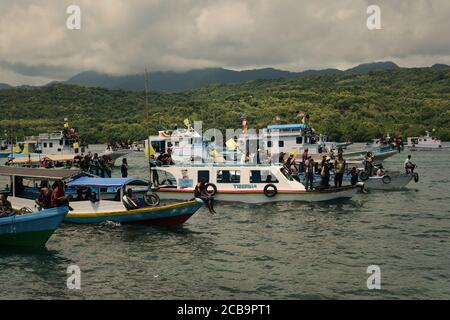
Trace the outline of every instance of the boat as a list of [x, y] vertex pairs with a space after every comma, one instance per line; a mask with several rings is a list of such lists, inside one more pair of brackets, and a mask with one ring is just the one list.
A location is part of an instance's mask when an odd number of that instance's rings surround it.
[[152, 174], [157, 176], [160, 183], [158, 187], [158, 194], [161, 199], [172, 199], [185, 200], [191, 197], [197, 181], [201, 178], [206, 178], [208, 191], [216, 200], [223, 201], [251, 203], [263, 203], [285, 201], [293, 201], [316, 202], [351, 199], [361, 188], [363, 183], [353, 186], [347, 186], [339, 188], [330, 188], [323, 190], [306, 190], [303, 184], [297, 180], [280, 164], [260, 164], [206, 163], [198, 164], [192, 163], [158, 167], [153, 170]]
[[364, 182], [364, 188], [368, 190], [389, 190], [402, 189], [406, 187], [411, 181], [419, 182], [419, 175], [416, 173], [411, 174], [399, 173], [389, 173], [382, 176], [371, 176], [363, 179], [359, 178]]
[[[11, 195], [9, 199], [14, 209], [27, 208], [37, 208], [35, 201], [39, 193], [38, 182], [61, 180], [65, 183], [66, 194], [71, 195], [70, 205], [73, 210], [64, 218], [64, 222], [82, 224], [94, 224], [109, 221], [118, 222], [122, 224], [142, 224], [168, 226], [182, 225], [186, 221], [203, 206], [203, 201], [199, 199], [193, 199], [192, 193], [187, 202], [159, 205], [159, 198], [153, 195], [149, 195], [149, 184], [146, 180], [134, 177], [124, 178], [105, 178], [91, 177], [77, 169], [54, 169], [34, 168], [0, 167], [0, 175], [9, 176], [11, 182], [7, 189]], [[130, 208], [124, 201], [125, 190], [131, 189], [137, 198], [135, 206]], [[84, 193], [80, 200], [75, 199], [75, 195]]]
[[372, 153], [373, 156], [375, 161], [382, 161], [397, 154], [398, 150], [394, 148], [390, 145], [385, 145], [387, 146], [383, 146], [350, 152], [345, 152], [344, 151], [343, 156], [345, 159], [355, 161], [364, 159], [368, 152]]
[[450, 146], [442, 146], [442, 141], [437, 138], [430, 135], [429, 131], [426, 131], [426, 136], [412, 137], [408, 137], [407, 139], [407, 143], [406, 148], [410, 149], [412, 151], [425, 151], [442, 150], [444, 149], [449, 150]]
[[58, 207], [19, 215], [18, 213], [7, 217], [0, 218], [0, 247], [43, 247], [62, 222], [64, 217], [69, 211], [68, 207]]

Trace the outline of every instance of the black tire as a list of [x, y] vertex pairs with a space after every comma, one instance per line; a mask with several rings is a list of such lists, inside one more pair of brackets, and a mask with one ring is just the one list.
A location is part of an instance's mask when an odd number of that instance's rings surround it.
[[390, 184], [392, 180], [390, 176], [386, 175], [384, 177], [383, 175], [382, 182], [385, 184]]
[[144, 202], [146, 205], [150, 207], [157, 206], [160, 204], [160, 199], [158, 195], [154, 193], [149, 193], [151, 194], [147, 194], [144, 198]]
[[[265, 196], [269, 197], [270, 198], [274, 197], [278, 193], [277, 188], [274, 184], [267, 184], [264, 188], [264, 192]], [[272, 190], [271, 192], [269, 189], [270, 187]]]
[[415, 183], [418, 183], [419, 181], [419, 174], [417, 173], [415, 173], [413, 174]]
[[[217, 186], [215, 184], [211, 183], [207, 183], [205, 186], [205, 188], [207, 192], [210, 196], [214, 196], [217, 192]], [[210, 187], [214, 190], [210, 191], [208, 190], [209, 186]]]
[[361, 181], [365, 181], [369, 179], [369, 174], [366, 172], [364, 171], [360, 173], [359, 177]]

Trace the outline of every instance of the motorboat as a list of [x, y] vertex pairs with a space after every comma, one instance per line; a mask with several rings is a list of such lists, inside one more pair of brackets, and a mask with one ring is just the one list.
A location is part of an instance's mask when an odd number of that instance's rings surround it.
[[[65, 183], [66, 194], [70, 195], [70, 206], [73, 210], [65, 216], [64, 222], [82, 224], [99, 223], [109, 221], [118, 222], [122, 224], [142, 224], [166, 226], [174, 226], [183, 224], [187, 220], [203, 206], [203, 200], [195, 199], [192, 194], [186, 202], [159, 205], [159, 198], [149, 192], [149, 185], [146, 180], [134, 177], [124, 178], [106, 178], [90, 177], [78, 169], [54, 169], [32, 168], [0, 167], [0, 175], [9, 176], [11, 181], [6, 189], [10, 195], [9, 199], [14, 209], [27, 208], [31, 211], [35, 211], [39, 209], [35, 201], [39, 193], [39, 184], [44, 181], [48, 184], [52, 181], [61, 180]], [[124, 192], [131, 189], [135, 198], [127, 198]]]
[[410, 149], [412, 151], [424, 151], [431, 150], [429, 151], [438, 150], [449, 149], [450, 147], [450, 146], [442, 146], [442, 141], [437, 138], [430, 135], [429, 131], [426, 131], [426, 135], [425, 136], [413, 137], [408, 137], [407, 139], [407, 143], [406, 148]]

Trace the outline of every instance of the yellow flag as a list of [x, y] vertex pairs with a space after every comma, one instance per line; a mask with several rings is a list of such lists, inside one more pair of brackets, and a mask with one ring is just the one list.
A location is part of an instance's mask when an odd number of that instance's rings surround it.
[[29, 149], [28, 144], [25, 144], [23, 149], [22, 154], [29, 154]]
[[21, 153], [22, 151], [22, 149], [18, 146], [14, 146], [12, 152], [15, 153]]
[[227, 141], [226, 140], [226, 145], [229, 150], [236, 150], [238, 146], [238, 145], [234, 140], [233, 138], [232, 138]]
[[74, 142], [73, 144], [73, 148], [75, 149], [79, 148], [79, 146], [78, 142]]
[[298, 150], [296, 148], [292, 148], [290, 154], [292, 154], [294, 157], [298, 155]]
[[216, 158], [219, 154], [216, 149], [212, 149], [210, 155], [215, 158], [215, 156]]
[[149, 157], [156, 154], [156, 152], [151, 144], [145, 148], [144, 151], [145, 155], [149, 158], [151, 158]]
[[189, 127], [190, 125], [189, 119], [187, 117], [186, 120], [185, 118], [183, 122], [186, 127]]

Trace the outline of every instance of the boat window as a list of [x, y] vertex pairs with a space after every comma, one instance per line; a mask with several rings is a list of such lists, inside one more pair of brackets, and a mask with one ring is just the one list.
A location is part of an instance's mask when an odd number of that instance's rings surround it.
[[251, 170], [250, 181], [250, 183], [278, 183], [278, 181], [274, 175], [273, 176], [270, 170]]
[[267, 147], [270, 148], [272, 147], [272, 141], [267, 141]]
[[51, 148], [53, 147], [53, 143], [51, 141], [49, 144], [50, 149]]
[[175, 143], [175, 147], [179, 147], [179, 142], [177, 140]]
[[279, 147], [284, 147], [284, 141], [281, 141], [280, 139], [279, 143]]
[[154, 170], [153, 169], [152, 176], [153, 174], [152, 181], [155, 183], [160, 186], [164, 187], [164, 186], [168, 187], [172, 187], [177, 186], [177, 181], [175, 177], [170, 173], [166, 171], [158, 169]]
[[45, 141], [43, 144], [44, 149], [45, 148], [47, 148], [47, 143]]
[[283, 175], [290, 181], [292, 181], [295, 179], [292, 176], [285, 167], [282, 167], [280, 170]]
[[205, 178], [207, 183], [209, 183], [210, 179], [210, 174], [209, 170], [199, 170], [198, 173], [198, 180], [199, 182], [201, 178]]
[[302, 144], [303, 142], [303, 137], [297, 137], [296, 140], [297, 145], [298, 144]]
[[217, 183], [240, 183], [240, 171], [238, 170], [219, 170], [217, 173]]
[[59, 142], [59, 145], [62, 146], [63, 146], [63, 142], [62, 138]]

